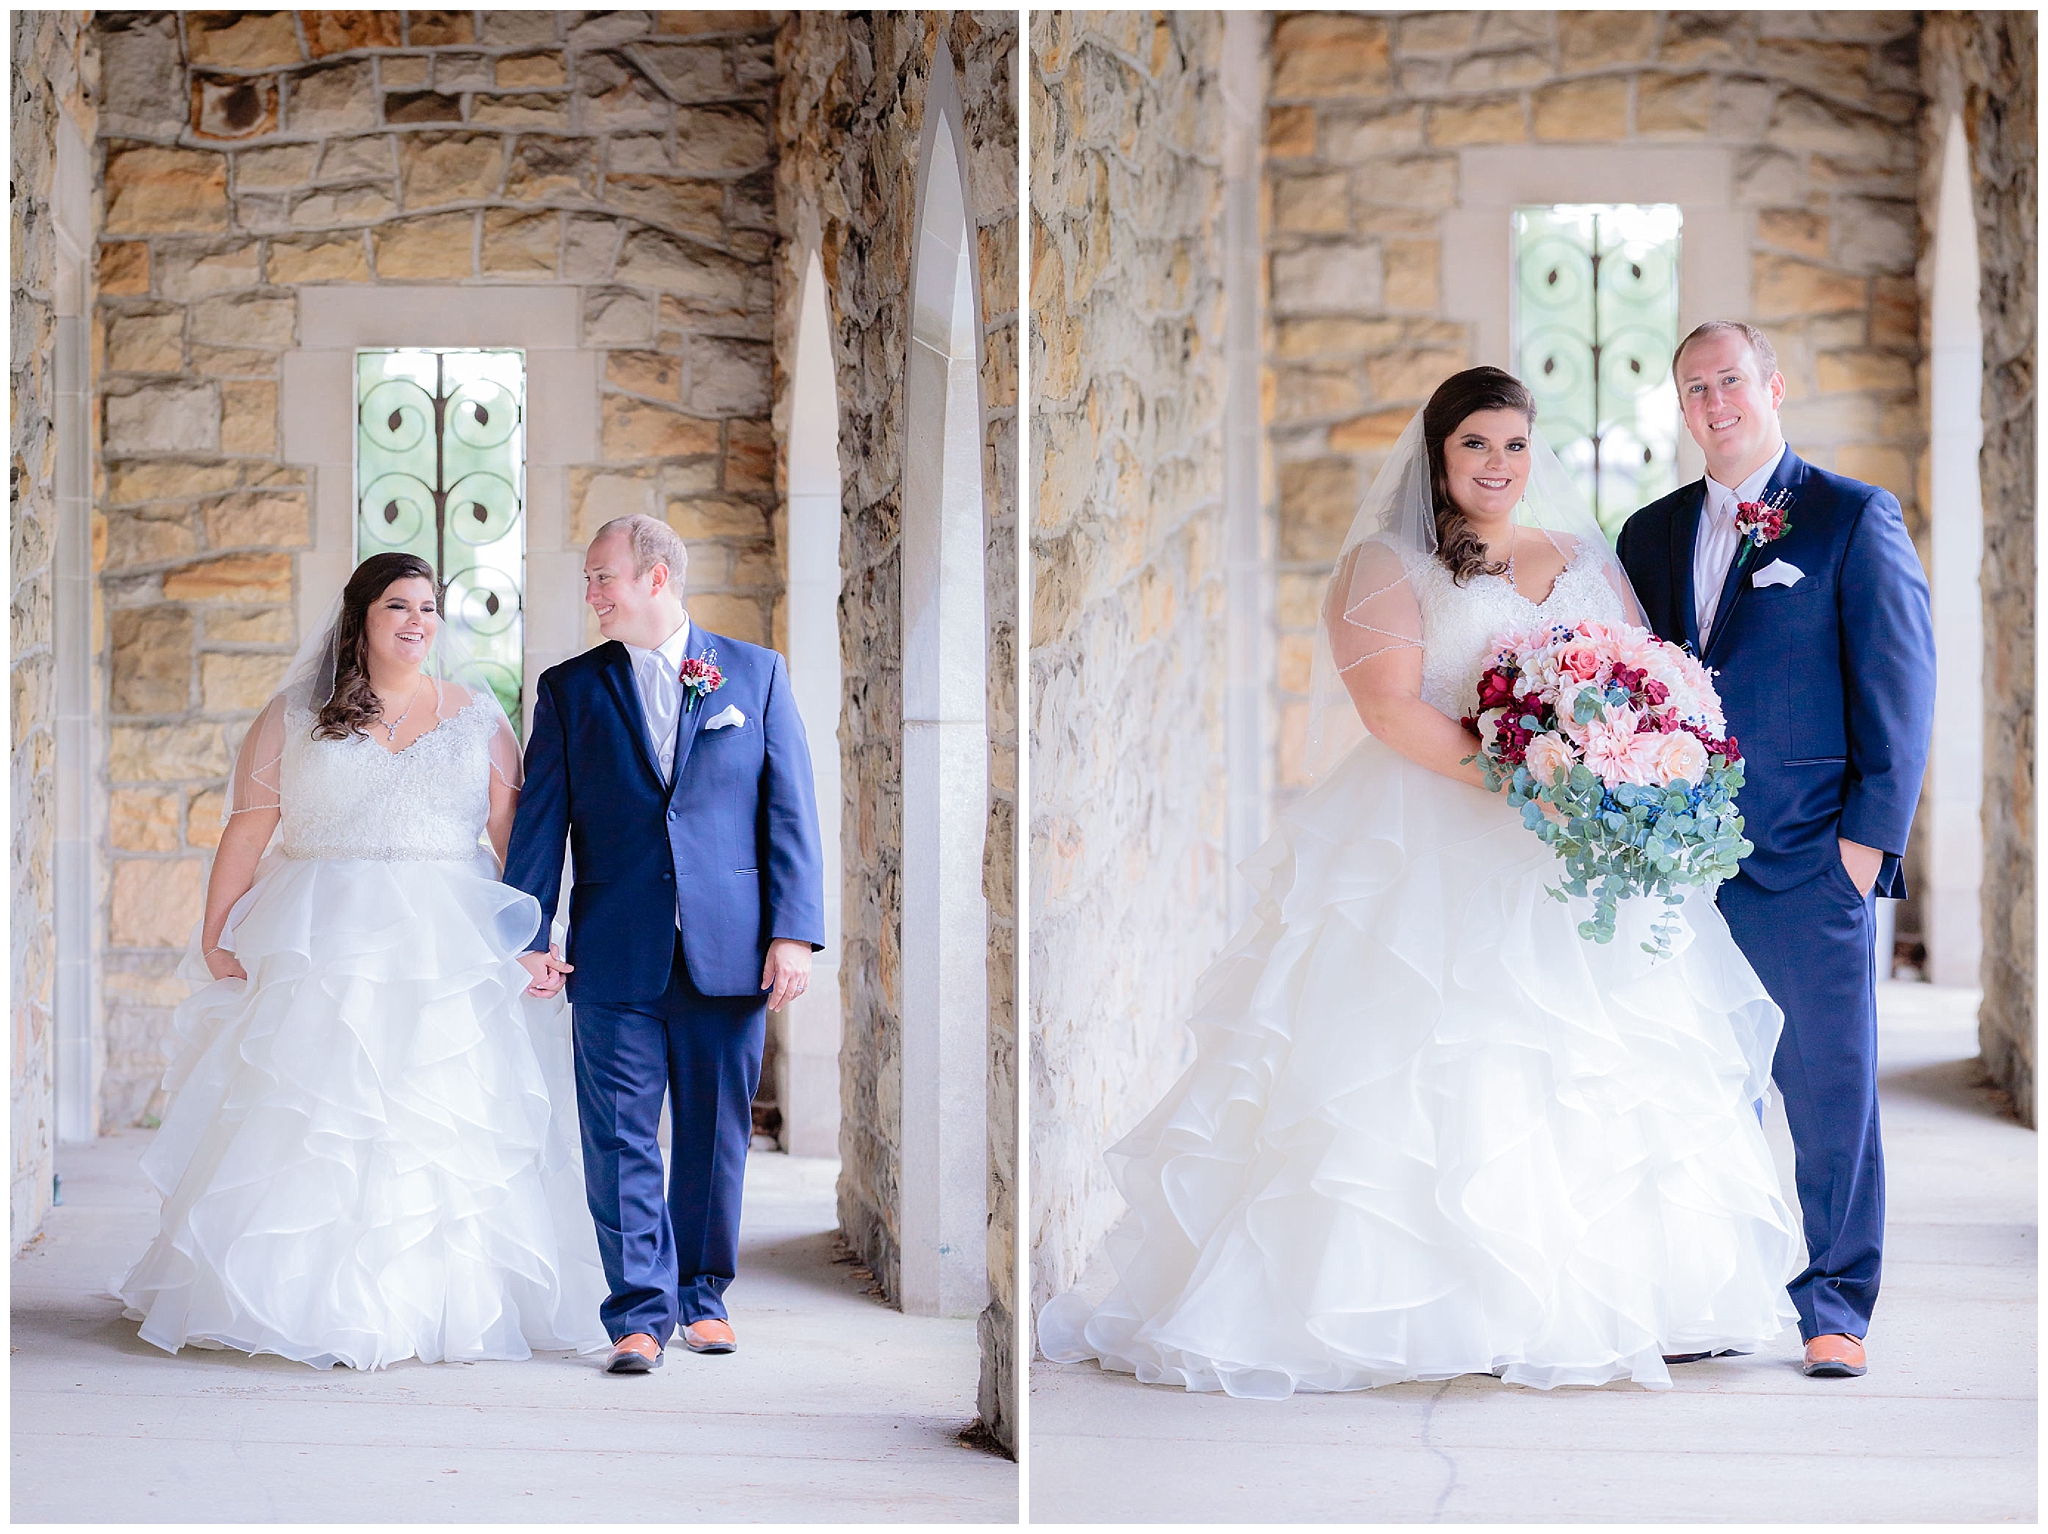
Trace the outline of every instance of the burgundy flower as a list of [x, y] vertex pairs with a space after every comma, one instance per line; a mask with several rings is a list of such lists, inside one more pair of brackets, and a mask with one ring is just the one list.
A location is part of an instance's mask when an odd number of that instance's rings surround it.
[[1479, 706], [1481, 712], [1498, 707], [1510, 707], [1514, 702], [1514, 687], [1515, 673], [1500, 667], [1494, 667], [1485, 672], [1479, 680]]

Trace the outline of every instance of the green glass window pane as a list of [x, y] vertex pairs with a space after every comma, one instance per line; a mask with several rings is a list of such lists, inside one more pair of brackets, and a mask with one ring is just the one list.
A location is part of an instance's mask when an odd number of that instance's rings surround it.
[[357, 354], [356, 559], [382, 551], [416, 553], [434, 567], [447, 592], [445, 622], [458, 625], [469, 650], [480, 659], [515, 728], [523, 729], [524, 449], [524, 356], [519, 350], [364, 350]]
[[1514, 214], [1514, 353], [1517, 371], [1536, 399], [1539, 428], [1578, 481], [1610, 535], [1635, 510], [1675, 488], [1678, 410], [1668, 362], [1677, 338], [1680, 213], [1674, 205], [1561, 205], [1518, 209]]

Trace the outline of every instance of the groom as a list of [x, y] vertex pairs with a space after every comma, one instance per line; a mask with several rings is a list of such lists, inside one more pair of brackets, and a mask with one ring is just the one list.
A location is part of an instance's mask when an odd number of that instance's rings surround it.
[[1717, 897], [1733, 935], [1786, 1017], [1773, 1068], [1788, 1113], [1809, 1262], [1789, 1286], [1800, 1320], [1807, 1375], [1837, 1377], [1865, 1374], [1864, 1339], [1878, 1292], [1885, 1202], [1875, 1073], [1874, 896], [1904, 897], [1900, 868], [1932, 736], [1935, 666], [1928, 587], [1896, 499], [1886, 490], [1814, 468], [1785, 446], [1778, 415], [1786, 387], [1767, 336], [1745, 323], [1708, 321], [1681, 342], [1672, 364], [1685, 423], [1706, 458], [1706, 477], [1637, 512], [1624, 527], [1617, 550], [1656, 633], [1689, 646], [1715, 671], [1731, 734], [1743, 750], [1745, 832], [1756, 848]]
[[[768, 1012], [802, 993], [823, 934], [822, 866], [809, 749], [782, 658], [773, 651], [696, 629], [681, 602], [688, 549], [666, 523], [637, 514], [601, 526], [585, 557], [585, 597], [607, 642], [541, 674], [504, 880], [538, 900], [542, 918], [524, 959], [537, 996], [569, 987], [586, 1189], [610, 1292], [600, 1313], [614, 1344], [606, 1370], [639, 1374], [658, 1367], [678, 1323], [686, 1346], [699, 1353], [731, 1353], [738, 1345], [721, 1296], [735, 1274], [743, 1178]], [[568, 842], [575, 856], [566, 961], [548, 946]], [[666, 1192], [657, 1135], [664, 1094], [670, 1102], [672, 1165]]]

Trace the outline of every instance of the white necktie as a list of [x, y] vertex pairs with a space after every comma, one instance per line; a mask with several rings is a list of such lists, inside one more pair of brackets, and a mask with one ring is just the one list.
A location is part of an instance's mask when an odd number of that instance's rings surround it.
[[1698, 627], [1703, 651], [1707, 644], [1729, 567], [1734, 555], [1737, 538], [1732, 498], [1717, 511], [1709, 511], [1706, 541], [1698, 562], [1695, 592]]

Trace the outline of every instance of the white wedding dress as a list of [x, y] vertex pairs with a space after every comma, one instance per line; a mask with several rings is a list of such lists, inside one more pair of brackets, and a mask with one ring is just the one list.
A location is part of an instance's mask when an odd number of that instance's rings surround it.
[[312, 740], [313, 715], [280, 696], [251, 731], [282, 733], [277, 842], [221, 936], [249, 979], [213, 981], [193, 940], [181, 972], [197, 989], [176, 1011], [168, 1109], [141, 1165], [164, 1198], [160, 1234], [115, 1290], [145, 1340], [173, 1352], [187, 1343], [278, 1355], [317, 1366], [380, 1367], [401, 1360], [526, 1359], [534, 1349], [592, 1351], [607, 1343], [598, 1312], [607, 1291], [584, 1198], [567, 1006], [525, 997], [520, 954], [540, 918], [532, 898], [501, 883], [480, 835], [487, 819], [494, 736], [510, 729], [482, 692], [399, 754], [362, 735], [340, 742]]
[[[1109, 1242], [1119, 1284], [1099, 1307], [1065, 1294], [1041, 1311], [1040, 1346], [1055, 1361], [1093, 1359], [1146, 1381], [1265, 1399], [1483, 1372], [1538, 1388], [1616, 1380], [1669, 1387], [1663, 1354], [1759, 1347], [1796, 1319], [1784, 1287], [1805, 1254], [1756, 1114], [1781, 1018], [1706, 894], [1689, 896], [1671, 958], [1656, 960], [1640, 946], [1662, 903], [1625, 900], [1617, 938], [1599, 946], [1576, 933], [1592, 902], [1552, 898], [1562, 866], [1501, 797], [1433, 773], [1369, 738], [1282, 816], [1280, 828], [1244, 868], [1261, 890], [1253, 917], [1202, 979], [1193, 1023], [1197, 1060], [1109, 1159], [1130, 1212]], [[1541, 605], [1493, 575], [1458, 586], [1434, 557], [1403, 555], [1421, 617], [1424, 700], [1454, 719], [1468, 711], [1499, 634], [1545, 622], [1627, 618], [1597, 559], [1575, 556]]]

